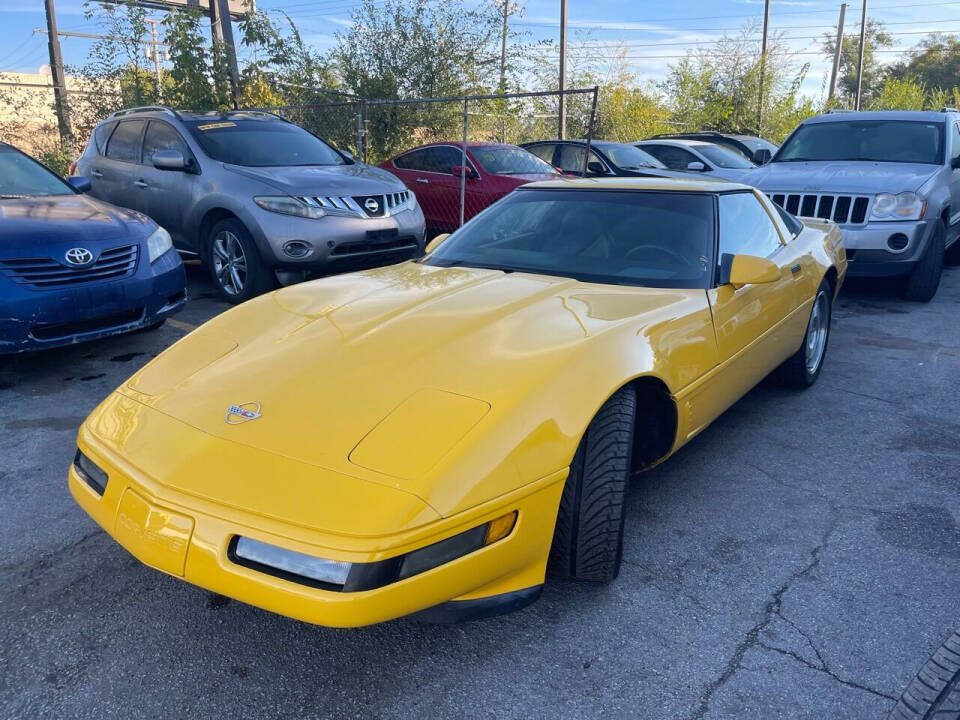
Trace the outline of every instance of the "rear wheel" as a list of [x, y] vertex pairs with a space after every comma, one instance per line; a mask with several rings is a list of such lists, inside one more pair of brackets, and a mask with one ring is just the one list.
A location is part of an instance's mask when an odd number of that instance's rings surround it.
[[929, 302], [936, 295], [940, 282], [944, 260], [945, 235], [946, 231], [942, 220], [937, 220], [934, 231], [922, 256], [908, 278], [904, 291], [904, 297], [909, 300], [924, 302]]
[[888, 720], [960, 720], [960, 631], [953, 634], [931, 657], [903, 693], [890, 715]]
[[207, 260], [212, 280], [221, 297], [231, 303], [241, 303], [265, 292], [273, 287], [273, 274], [263, 263], [255, 244], [243, 224], [232, 217], [216, 223], [211, 230], [207, 246]]
[[817, 290], [803, 342], [799, 350], [779, 367], [776, 372], [777, 378], [784, 384], [791, 387], [804, 388], [810, 387], [817, 379], [821, 371], [826, 354], [830, 331], [833, 287], [824, 279]]
[[632, 385], [621, 389], [606, 401], [588, 427], [575, 453], [561, 499], [549, 561], [550, 572], [559, 577], [598, 582], [606, 582], [615, 578], [619, 571], [623, 546], [624, 506], [631, 465], [636, 407], [636, 393]]

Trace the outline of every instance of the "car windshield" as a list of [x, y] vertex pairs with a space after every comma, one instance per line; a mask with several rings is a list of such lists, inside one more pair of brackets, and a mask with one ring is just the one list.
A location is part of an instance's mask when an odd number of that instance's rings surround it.
[[562, 276], [595, 283], [676, 288], [708, 288], [713, 242], [714, 202], [710, 194], [650, 191], [594, 190], [529, 188], [519, 189], [470, 220], [422, 262], [443, 267], [464, 266]]
[[192, 135], [211, 158], [220, 162], [249, 167], [325, 166], [346, 164], [346, 160], [323, 141], [295, 125], [277, 120], [231, 119], [227, 116], [223, 118], [203, 118], [186, 123]]
[[597, 148], [607, 155], [613, 164], [624, 169], [655, 168], [662, 169], [667, 168], [663, 163], [645, 151], [634, 146], [616, 143], [608, 144], [597, 144]]
[[24, 197], [62, 195], [75, 194], [75, 190], [55, 174], [24, 154], [10, 147], [0, 146], [0, 199], [6, 199]]
[[708, 144], [696, 145], [696, 149], [713, 164], [718, 167], [732, 169], [748, 169], [756, 166], [741, 155], [727, 148], [715, 145]]
[[862, 161], [941, 164], [944, 154], [944, 124], [940, 122], [893, 120], [838, 120], [801, 125], [787, 140], [773, 159], [777, 162], [826, 161]]
[[540, 174], [558, 174], [554, 168], [547, 163], [523, 148], [508, 146], [476, 146], [469, 149], [476, 160], [487, 173], [501, 175]]

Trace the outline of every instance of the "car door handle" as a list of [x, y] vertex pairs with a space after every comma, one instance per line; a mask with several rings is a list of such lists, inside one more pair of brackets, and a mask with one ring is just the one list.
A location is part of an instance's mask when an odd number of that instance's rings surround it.
[[425, 178], [418, 178], [417, 177], [416, 182], [421, 183], [428, 184], [429, 182], [429, 180]]
[[102, 178], [103, 176], [102, 172], [98, 170], [91, 170], [91, 175], [96, 178]]
[[796, 274], [800, 272], [802, 268], [803, 267], [799, 264], [798, 264], [791, 267], [791, 272], [792, 274]]
[[133, 182], [134, 185], [141, 188], [147, 188], [148, 184], [144, 181], [142, 180], [138, 180]]

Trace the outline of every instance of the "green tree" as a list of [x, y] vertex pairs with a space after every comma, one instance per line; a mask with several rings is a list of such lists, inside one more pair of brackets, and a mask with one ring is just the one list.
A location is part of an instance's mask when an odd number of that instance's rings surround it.
[[925, 108], [927, 104], [927, 91], [922, 84], [912, 79], [901, 79], [889, 76], [872, 94], [866, 107], [871, 110], [920, 110]]
[[[862, 104], [868, 104], [872, 93], [880, 89], [884, 78], [885, 70], [875, 52], [893, 46], [893, 39], [885, 30], [885, 26], [879, 21], [868, 19], [867, 23], [864, 56], [862, 91]], [[852, 107], [855, 101], [857, 86], [857, 74], [859, 51], [859, 33], [854, 34], [845, 34], [842, 44], [837, 85], [837, 104], [841, 106]], [[824, 35], [822, 50], [831, 60], [834, 56], [836, 44], [836, 35], [828, 33]]]
[[911, 50], [908, 57], [890, 68], [889, 75], [893, 78], [904, 80], [912, 78], [927, 88], [951, 90], [960, 83], [960, 36], [952, 35], [931, 34]]

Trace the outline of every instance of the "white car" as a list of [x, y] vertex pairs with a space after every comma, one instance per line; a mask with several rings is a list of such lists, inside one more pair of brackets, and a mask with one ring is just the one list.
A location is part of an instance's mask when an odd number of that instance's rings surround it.
[[670, 169], [676, 170], [700, 172], [706, 175], [722, 179], [738, 182], [750, 171], [758, 167], [741, 155], [731, 150], [712, 143], [697, 140], [677, 139], [655, 139], [633, 143], [637, 147], [654, 156]]

